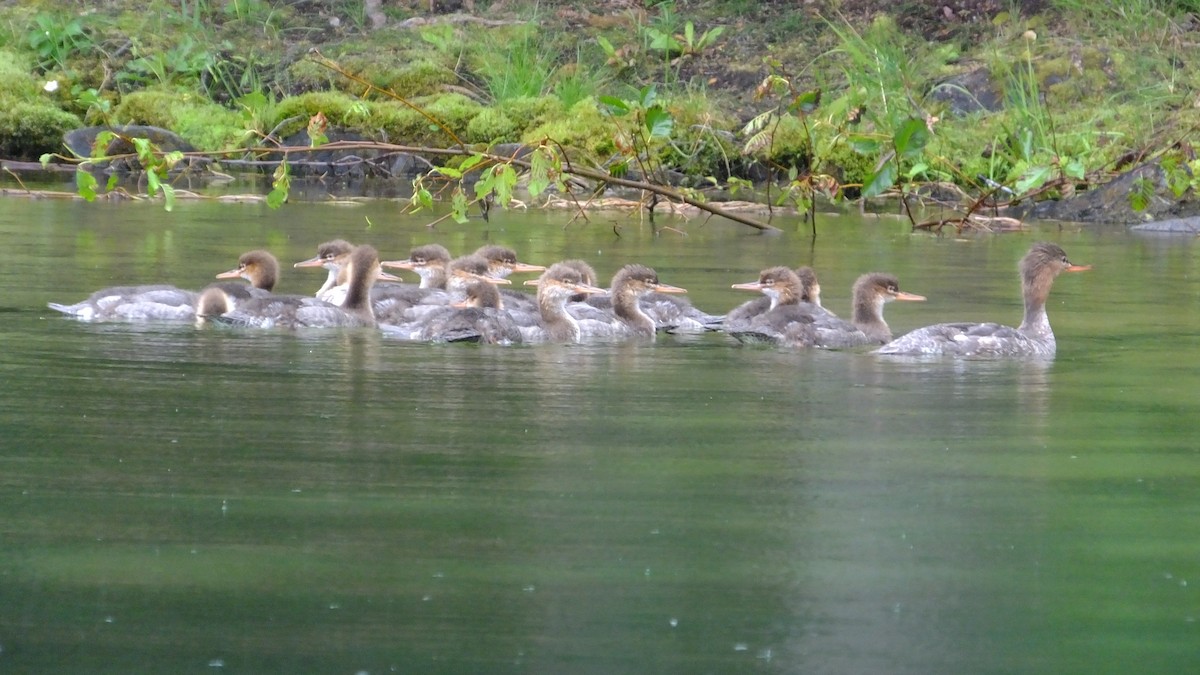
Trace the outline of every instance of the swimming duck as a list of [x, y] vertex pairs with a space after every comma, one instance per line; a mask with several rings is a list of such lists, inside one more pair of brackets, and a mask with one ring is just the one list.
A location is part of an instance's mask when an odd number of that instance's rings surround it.
[[967, 358], [1019, 357], [1023, 356], [1052, 357], [1056, 352], [1056, 341], [1048, 319], [1045, 304], [1054, 281], [1060, 273], [1088, 271], [1092, 267], [1072, 264], [1062, 248], [1052, 243], [1036, 242], [1019, 263], [1024, 309], [1022, 324], [1015, 328], [993, 323], [945, 323], [920, 328], [892, 341], [875, 351], [876, 354], [917, 356], [946, 355]]
[[925, 297], [901, 291], [895, 276], [882, 273], [871, 273], [860, 276], [852, 287], [853, 322], [847, 322], [813, 304], [801, 301], [804, 283], [794, 271], [784, 267], [764, 269], [758, 282], [733, 285], [735, 289], [760, 291], [772, 298], [773, 306], [770, 310], [751, 319], [744, 325], [729, 331], [733, 336], [743, 342], [764, 341], [790, 347], [847, 348], [872, 344], [883, 344], [891, 338], [891, 332], [882, 315], [884, 304], [893, 300], [910, 301], [924, 301]]

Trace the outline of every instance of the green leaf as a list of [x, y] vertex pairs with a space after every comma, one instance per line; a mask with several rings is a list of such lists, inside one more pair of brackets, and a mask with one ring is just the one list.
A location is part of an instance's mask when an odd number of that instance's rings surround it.
[[160, 179], [156, 171], [146, 171], [147, 187], [148, 195], [153, 196], [157, 195], [161, 185]]
[[169, 184], [162, 184], [161, 187], [164, 198], [164, 208], [167, 212], [171, 212], [173, 210], [175, 203], [175, 188]]
[[865, 182], [862, 192], [862, 198], [868, 198], [875, 197], [893, 187], [895, 183], [898, 171], [895, 160], [889, 160]]
[[879, 139], [865, 136], [849, 136], [848, 142], [852, 150], [859, 154], [869, 156], [879, 155], [882, 145]]
[[612, 96], [602, 96], [597, 100], [609, 109], [609, 112], [615, 116], [622, 116], [630, 113], [630, 107], [626, 101]]
[[449, 178], [455, 180], [461, 179], [463, 174], [459, 170], [446, 166], [441, 166], [434, 169], [436, 172]]
[[78, 194], [83, 197], [86, 201], [91, 202], [95, 200], [96, 196], [97, 179], [88, 171], [82, 167], [76, 169], [76, 182]]
[[1149, 205], [1154, 192], [1153, 182], [1145, 177], [1141, 177], [1134, 182], [1131, 188], [1129, 195], [1130, 205], [1132, 209], [1138, 212], [1144, 211]]
[[597, 42], [608, 57], [614, 57], [617, 51], [610, 41], [602, 36], [597, 36]]
[[538, 196], [549, 187], [551, 170], [557, 170], [552, 153], [547, 147], [543, 146], [534, 150], [530, 158], [531, 167], [528, 188], [529, 193], [533, 196]]
[[1080, 157], [1072, 157], [1063, 167], [1063, 171], [1064, 175], [1077, 180], [1081, 180], [1084, 178], [1086, 171], [1084, 163]]
[[1019, 194], [1024, 194], [1043, 185], [1049, 178], [1052, 174], [1052, 168], [1048, 166], [1038, 166], [1031, 168], [1018, 180], [1014, 186], [1015, 191]]
[[649, 108], [656, 103], [657, 97], [656, 87], [652, 85], [647, 85], [640, 90], [639, 95], [639, 105], [644, 108]]
[[108, 147], [113, 140], [117, 138], [116, 134], [110, 130], [106, 130], [98, 133], [92, 145], [91, 152], [91, 158], [95, 159], [104, 158]]
[[894, 141], [897, 153], [902, 160], [913, 159], [921, 153], [928, 142], [930, 134], [924, 120], [914, 118], [910, 118], [896, 131]]
[[464, 174], [477, 165], [485, 159], [484, 155], [478, 153], [469, 157], [459, 165], [459, 171]]
[[798, 95], [791, 105], [791, 109], [798, 110], [805, 115], [810, 115], [816, 110], [820, 103], [821, 93], [820, 89], [805, 91]]
[[119, 175], [113, 172], [109, 177], [106, 183], [106, 191], [110, 192], [116, 188], [119, 182]]
[[49, 163], [53, 157], [53, 153], [45, 153], [40, 156], [39, 161], [43, 169], [47, 168]]
[[910, 167], [905, 176], [910, 180], [912, 180], [916, 177], [926, 172], [930, 168], [925, 162], [919, 162]]
[[468, 206], [466, 196], [460, 187], [453, 191], [451, 203], [451, 217], [458, 223], [462, 224], [468, 222], [467, 210]]
[[646, 128], [649, 133], [650, 138], [669, 138], [673, 128], [673, 119], [669, 112], [668, 112], [660, 106], [656, 105], [646, 110], [645, 119], [645, 124]]

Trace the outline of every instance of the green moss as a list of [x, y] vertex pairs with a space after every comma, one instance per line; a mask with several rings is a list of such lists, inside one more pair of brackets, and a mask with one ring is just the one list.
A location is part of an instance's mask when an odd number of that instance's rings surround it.
[[62, 151], [62, 141], [64, 133], [82, 125], [79, 118], [52, 105], [37, 101], [22, 101], [0, 96], [0, 156], [14, 159], [30, 161], [37, 160], [42, 153]]
[[0, 51], [0, 96], [5, 96], [15, 99], [32, 99], [37, 95], [38, 87], [34, 79], [30, 74], [32, 70], [32, 64], [23, 56], [10, 51]]
[[564, 108], [560, 100], [553, 96], [541, 96], [539, 97], [518, 97], [509, 99], [498, 104], [498, 108], [507, 116], [523, 131], [538, 126], [546, 121], [565, 114]]
[[324, 114], [329, 123], [334, 126], [361, 130], [367, 123], [376, 105], [339, 92], [312, 92], [298, 96], [285, 98], [276, 105], [277, 123], [292, 118], [297, 118], [279, 130], [280, 137], [286, 137], [307, 126], [309, 118], [319, 113]]
[[492, 108], [483, 110], [468, 123], [466, 140], [470, 143], [515, 142], [520, 136], [521, 128], [509, 117], [503, 111]]
[[193, 93], [164, 90], [145, 90], [126, 95], [113, 110], [113, 121], [118, 124], [143, 124], [161, 127], [175, 132], [201, 150], [216, 150], [235, 146], [246, 135], [239, 114], [209, 101], [203, 97]]
[[595, 100], [590, 98], [580, 102], [564, 113], [548, 120], [524, 133], [522, 142], [537, 144], [548, 137], [566, 146], [581, 150], [597, 158], [605, 158], [615, 151], [612, 124], [599, 109]]

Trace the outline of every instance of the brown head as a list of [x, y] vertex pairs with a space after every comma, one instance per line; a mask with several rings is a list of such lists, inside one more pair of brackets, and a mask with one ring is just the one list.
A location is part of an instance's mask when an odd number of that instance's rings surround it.
[[350, 253], [355, 247], [349, 242], [341, 239], [337, 239], [320, 244], [317, 249], [317, 255], [312, 258], [294, 264], [294, 268], [313, 267], [324, 267], [328, 269], [332, 266], [337, 265], [340, 258]]
[[515, 251], [507, 247], [496, 245], [486, 245], [477, 249], [473, 255], [479, 256], [488, 261], [489, 269], [489, 275], [498, 278], [504, 278], [515, 272], [541, 272], [545, 270], [544, 266], [525, 264], [518, 260]]
[[218, 274], [215, 278], [245, 278], [252, 286], [271, 292], [278, 281], [279, 267], [277, 259], [270, 253], [264, 250], [253, 250], [240, 255], [237, 268]]
[[800, 277], [792, 270], [786, 267], [780, 266], [766, 269], [761, 272], [758, 281], [732, 285], [733, 289], [759, 291], [772, 299], [772, 308], [781, 305], [798, 304], [801, 300], [803, 289]]

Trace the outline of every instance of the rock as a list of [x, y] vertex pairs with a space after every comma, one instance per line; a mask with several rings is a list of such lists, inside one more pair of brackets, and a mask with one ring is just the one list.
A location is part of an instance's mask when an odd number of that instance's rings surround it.
[[1129, 228], [1133, 231], [1151, 233], [1200, 235], [1200, 216], [1192, 216], [1192, 217], [1161, 220], [1137, 225]]
[[[195, 147], [177, 134], [169, 130], [157, 127], [144, 125], [125, 125], [123, 126], [98, 126], [78, 128], [66, 133], [63, 139], [64, 144], [73, 153], [81, 157], [91, 156], [98, 136], [105, 131], [111, 131], [117, 134], [101, 151], [106, 156], [136, 154], [137, 150], [130, 139], [143, 138], [150, 140], [160, 151], [196, 152]], [[137, 158], [133, 157], [109, 162], [98, 162], [94, 164], [99, 167], [107, 167], [115, 171], [139, 171], [143, 168]], [[177, 166], [182, 169], [208, 166], [211, 162], [209, 158], [195, 157], [188, 157]]]
[[970, 71], [956, 75], [935, 85], [931, 90], [929, 95], [933, 100], [945, 102], [949, 105], [949, 111], [958, 117], [981, 111], [997, 111], [1003, 107], [1003, 95], [992, 79], [991, 74], [986, 67], [979, 67]]

